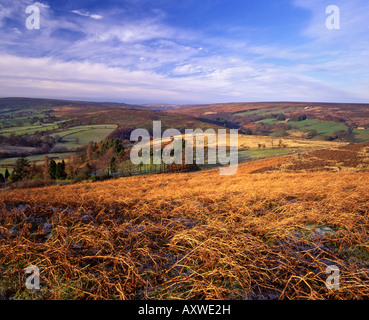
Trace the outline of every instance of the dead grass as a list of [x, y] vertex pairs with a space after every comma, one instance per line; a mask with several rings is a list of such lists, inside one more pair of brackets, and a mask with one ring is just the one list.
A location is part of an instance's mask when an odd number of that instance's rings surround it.
[[[369, 209], [368, 172], [329, 172], [249, 174], [255, 170], [287, 161], [289, 156], [242, 165], [235, 176], [219, 176], [217, 171], [194, 174], [171, 174], [134, 177], [113, 181], [50, 187], [35, 189], [2, 191], [0, 195], [0, 293], [2, 298], [38, 299], [367, 299], [369, 295], [369, 226], [368, 213]], [[24, 286], [26, 267], [32, 263], [41, 269], [41, 291], [31, 294]], [[325, 272], [327, 265], [337, 265], [340, 269], [340, 290], [328, 290], [324, 284], [328, 276]]]
[[298, 154], [281, 163], [277, 163], [274, 165], [267, 167], [263, 167], [255, 170], [254, 173], [271, 172], [296, 172], [331, 171], [369, 171], [369, 143], [361, 143], [359, 144], [349, 144], [341, 146], [337, 146], [333, 148], [317, 150], [299, 155]]
[[279, 144], [287, 148], [291, 148], [309, 150], [317, 149], [322, 148], [327, 148], [336, 147], [342, 145], [342, 143], [314, 140], [301, 139], [288, 137], [286, 138], [281, 138], [268, 136], [246, 135], [239, 135], [239, 148], [257, 149], [259, 144], [265, 144], [266, 148], [277, 148]]

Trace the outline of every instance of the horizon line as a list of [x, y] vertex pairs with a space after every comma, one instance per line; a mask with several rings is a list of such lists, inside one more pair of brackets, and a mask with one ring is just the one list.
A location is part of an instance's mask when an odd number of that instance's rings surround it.
[[18, 99], [41, 100], [51, 100], [71, 102], [97, 103], [100, 104], [109, 103], [118, 104], [135, 105], [146, 106], [155, 105], [192, 106], [199, 106], [218, 105], [241, 104], [254, 104], [279, 103], [277, 104], [283, 103], [306, 104], [338, 104], [345, 105], [349, 104], [356, 105], [369, 105], [369, 102], [338, 102], [332, 101], [328, 102], [320, 101], [267, 101], [250, 101], [228, 102], [220, 102], [198, 103], [179, 103], [157, 102], [133, 103], [127, 102], [109, 101], [87, 100], [82, 100], [70, 98], [54, 98], [32, 97], [20, 97], [12, 96], [10, 97], [0, 97], [0, 99]]

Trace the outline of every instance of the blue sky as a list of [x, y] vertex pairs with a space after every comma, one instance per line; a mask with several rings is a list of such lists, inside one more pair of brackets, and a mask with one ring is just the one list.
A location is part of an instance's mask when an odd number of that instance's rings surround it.
[[[197, 103], [271, 101], [369, 102], [369, 2], [365, 0], [260, 0], [256, 1], [242, 0], [116, 0], [98, 1], [44, 0], [37, 2], [26, 0], [0, 0], [0, 97], [19, 96], [138, 103]], [[28, 15], [25, 10], [31, 3], [40, 7], [40, 30], [27, 30], [25, 23]], [[330, 30], [326, 29], [326, 7], [333, 4], [340, 8], [340, 30]]]

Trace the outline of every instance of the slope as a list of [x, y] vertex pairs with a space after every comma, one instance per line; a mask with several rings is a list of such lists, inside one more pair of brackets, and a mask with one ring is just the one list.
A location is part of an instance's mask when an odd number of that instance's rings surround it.
[[[290, 161], [291, 156], [241, 165], [235, 176], [219, 176], [217, 171], [194, 174], [169, 174], [134, 177], [110, 181], [24, 190], [9, 190], [0, 192], [0, 262], [2, 273], [1, 298], [82, 299], [364, 299], [369, 297], [369, 278], [368, 217], [369, 207], [368, 172], [252, 173], [265, 167], [271, 167]], [[32, 263], [41, 269], [41, 290], [32, 294], [19, 284], [25, 268]], [[338, 266], [340, 273], [340, 290], [328, 290], [326, 268], [332, 265]]]

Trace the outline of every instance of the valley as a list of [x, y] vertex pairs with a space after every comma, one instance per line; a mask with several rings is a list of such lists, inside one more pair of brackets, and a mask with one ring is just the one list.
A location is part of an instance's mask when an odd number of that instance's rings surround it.
[[[306, 113], [306, 104], [281, 104], [276, 107], [256, 104], [197, 106], [159, 105], [155, 111], [148, 106], [104, 105], [75, 102], [17, 100], [13, 112], [0, 99], [1, 113], [0, 173], [4, 177], [0, 194], [0, 299], [145, 300], [291, 300], [339, 300], [366, 299], [369, 295], [368, 199], [369, 149], [366, 124], [353, 123], [361, 109], [350, 112], [342, 105], [339, 119], [317, 110], [313, 117]], [[210, 165], [208, 157], [202, 165], [131, 164], [130, 153], [133, 143], [129, 137], [134, 128], [143, 128], [153, 136], [153, 121], [162, 121], [163, 130], [173, 127], [179, 129], [182, 138], [185, 129], [225, 129], [238, 128], [238, 167], [236, 175], [219, 176], [220, 163]], [[28, 265], [40, 267], [40, 290], [32, 292], [19, 285], [19, 276]], [[327, 269], [333, 265], [338, 268], [340, 275], [339, 290], [332, 290], [327, 287]], [[162, 140], [162, 149], [172, 140]], [[210, 146], [205, 139], [205, 155]], [[318, 110], [325, 108], [311, 104]]]

